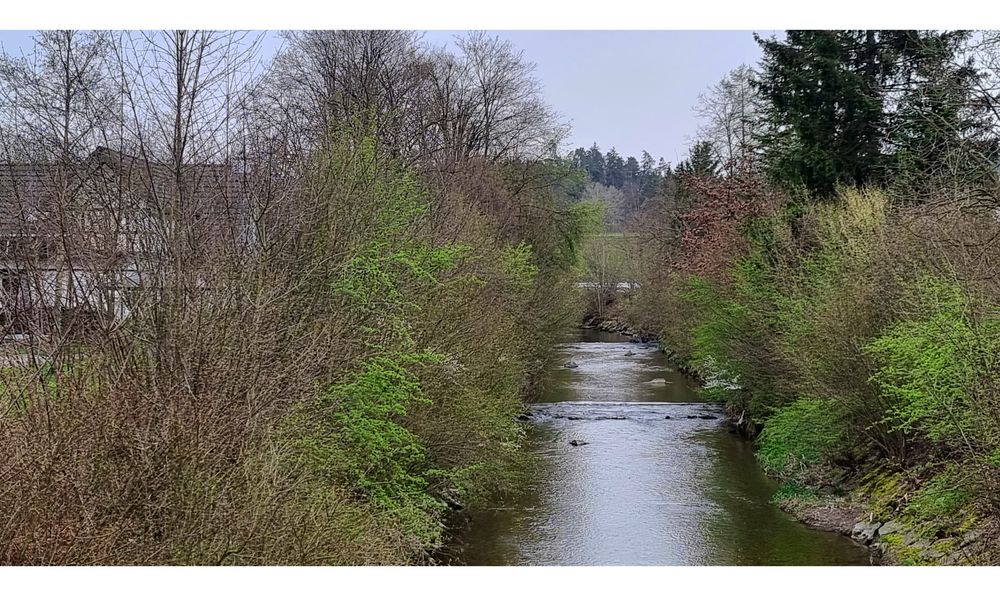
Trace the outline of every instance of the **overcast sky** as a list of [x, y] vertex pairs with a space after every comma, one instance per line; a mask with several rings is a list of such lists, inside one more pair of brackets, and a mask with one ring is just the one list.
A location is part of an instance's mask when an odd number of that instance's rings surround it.
[[[674, 164], [683, 158], [698, 126], [692, 107], [700, 93], [730, 70], [742, 64], [755, 64], [760, 56], [760, 50], [749, 31], [496, 31], [523, 51], [526, 58], [537, 65], [536, 73], [544, 87], [546, 100], [573, 126], [568, 148], [590, 145], [596, 141], [605, 151], [613, 146], [622, 154], [638, 156], [643, 149]], [[30, 47], [32, 31], [0, 31], [0, 41], [6, 52], [15, 54]], [[428, 31], [424, 37], [434, 44], [449, 44], [457, 31]], [[264, 51], [271, 54], [277, 49], [280, 39], [274, 34], [267, 34]], [[774, 31], [760, 31], [763, 36], [773, 35]]]

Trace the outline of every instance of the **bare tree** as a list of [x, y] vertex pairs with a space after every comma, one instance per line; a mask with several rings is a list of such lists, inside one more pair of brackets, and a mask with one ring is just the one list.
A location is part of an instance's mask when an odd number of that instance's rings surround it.
[[422, 82], [426, 78], [425, 49], [418, 33], [410, 31], [352, 30], [296, 31], [284, 33], [285, 47], [276, 58], [263, 91], [275, 112], [295, 127], [299, 146], [316, 146], [334, 124], [349, 124], [355, 120], [378, 126], [379, 134], [401, 150], [410, 150], [416, 142], [416, 115]]
[[4, 239], [6, 333], [19, 330], [32, 338], [32, 350], [45, 338], [44, 351], [59, 360], [68, 341], [84, 322], [74, 315], [96, 305], [102, 296], [80, 255], [93, 247], [80, 232], [93, 213], [82, 194], [92, 163], [86, 158], [114, 123], [112, 91], [104, 60], [108, 50], [106, 35], [98, 32], [44, 31], [38, 35], [33, 53], [20, 57], [0, 56], [0, 191], [3, 195], [0, 229]]
[[417, 33], [402, 31], [307, 31], [286, 33], [287, 47], [277, 58], [264, 88], [276, 113], [296, 127], [300, 146], [314, 145], [332, 125], [344, 125], [356, 120], [369, 123], [402, 157], [413, 162], [434, 159], [446, 164], [477, 156], [492, 160], [545, 155], [558, 142], [565, 129], [543, 100], [540, 84], [533, 74], [534, 68], [509, 42], [478, 32], [457, 39], [458, 54], [426, 45]]
[[235, 137], [240, 130], [240, 115], [252, 86], [259, 37], [237, 32], [173, 31], [158, 33], [120, 33], [114, 41], [115, 63], [124, 115], [119, 150], [111, 165], [113, 177], [129, 190], [130, 205], [124, 206], [134, 217], [127, 227], [143, 233], [135, 252], [142, 255], [135, 264], [142, 286], [159, 299], [148, 304], [154, 306], [158, 333], [166, 333], [169, 326], [162, 318], [172, 313], [182, 313], [204, 283], [204, 273], [198, 267], [210, 249], [235, 256], [234, 250], [247, 240], [239, 228], [246, 211], [235, 170], [241, 157]]
[[730, 72], [717, 83], [699, 96], [695, 112], [703, 121], [698, 132], [700, 139], [709, 141], [727, 172], [731, 174], [735, 163], [754, 156], [759, 146], [760, 135], [764, 132], [765, 122], [761, 109], [761, 100], [753, 84], [757, 73], [744, 64]]
[[433, 112], [431, 122], [446, 153], [459, 160], [474, 156], [480, 156], [493, 161], [516, 158], [536, 158], [549, 154], [562, 138], [565, 129], [558, 117], [544, 102], [540, 85], [534, 74], [535, 67], [509, 42], [478, 31], [456, 40], [461, 53], [457, 56], [442, 52], [437, 53], [432, 76]]

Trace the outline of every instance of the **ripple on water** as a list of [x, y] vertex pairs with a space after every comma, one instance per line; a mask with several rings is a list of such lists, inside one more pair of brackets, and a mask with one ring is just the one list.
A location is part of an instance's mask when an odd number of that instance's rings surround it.
[[719, 405], [701, 400], [688, 380], [671, 368], [662, 353], [622, 341], [583, 342], [562, 345], [559, 355], [579, 366], [552, 370], [538, 404], [531, 405], [527, 448], [536, 456], [537, 466], [529, 485], [515, 497], [488, 510], [475, 512], [467, 530], [456, 538], [456, 562], [468, 564], [590, 565], [789, 564], [866, 564], [867, 552], [843, 537], [806, 528], [779, 511], [768, 501], [775, 487], [757, 466], [750, 446], [727, 432]]

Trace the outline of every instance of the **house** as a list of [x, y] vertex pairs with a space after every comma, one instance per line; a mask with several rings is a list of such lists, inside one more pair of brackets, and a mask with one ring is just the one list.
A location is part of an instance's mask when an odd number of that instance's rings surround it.
[[215, 256], [240, 251], [253, 241], [244, 177], [225, 164], [196, 164], [175, 168], [100, 147], [83, 160], [69, 165], [53, 163], [0, 164], [0, 333], [6, 337], [45, 335], [57, 330], [69, 333], [85, 332], [95, 326], [107, 329], [120, 324], [129, 317], [136, 292], [156, 291], [168, 271], [193, 271]]

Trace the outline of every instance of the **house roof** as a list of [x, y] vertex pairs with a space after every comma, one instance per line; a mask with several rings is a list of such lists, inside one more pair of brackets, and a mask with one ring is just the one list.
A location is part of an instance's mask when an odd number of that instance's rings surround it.
[[235, 172], [230, 166], [219, 164], [193, 164], [184, 166], [179, 177], [166, 164], [151, 162], [100, 146], [81, 162], [68, 168], [52, 163], [0, 163], [0, 230], [43, 220], [57, 210], [60, 204], [72, 209], [90, 209], [107, 208], [114, 197], [127, 194], [131, 199], [130, 208], [163, 208], [182, 199], [185, 209], [200, 217], [245, 210], [245, 177]]
[[115, 214], [120, 221], [148, 217], [184, 221], [203, 233], [213, 229], [232, 232], [245, 224], [248, 207], [245, 177], [235, 172], [231, 166], [219, 164], [186, 164], [178, 177], [167, 164], [152, 162], [100, 146], [85, 159], [69, 168], [53, 163], [0, 163], [0, 236], [44, 236], [64, 230], [67, 224], [80, 232], [87, 230], [86, 218], [76, 216], [101, 212]]

